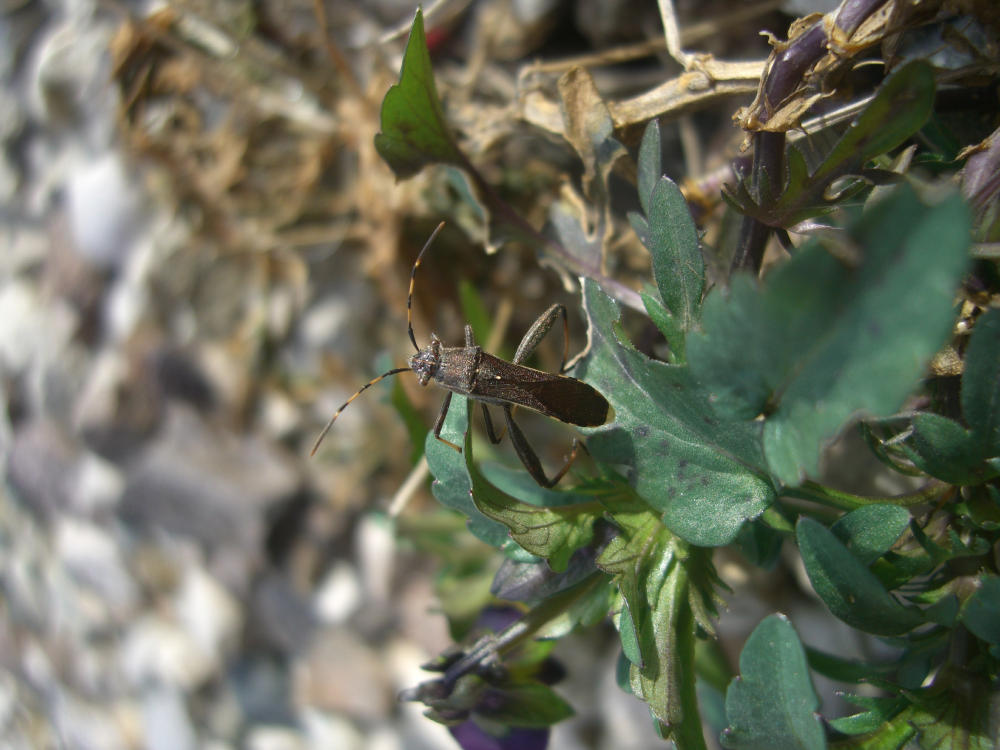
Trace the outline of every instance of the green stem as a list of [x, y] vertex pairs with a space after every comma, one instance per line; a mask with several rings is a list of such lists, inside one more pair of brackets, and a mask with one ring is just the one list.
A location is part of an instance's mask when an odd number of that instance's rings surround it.
[[679, 708], [680, 720], [671, 727], [672, 731], [671, 736], [679, 750], [706, 750], [696, 691], [695, 666], [695, 620], [688, 596], [691, 583], [685, 566], [681, 564], [675, 591], [679, 606], [676, 622], [672, 623], [675, 634], [678, 653], [669, 655], [678, 678], [676, 686], [675, 699]]
[[596, 571], [576, 585], [545, 600], [530, 610], [522, 617], [497, 634], [483, 637], [476, 642], [462, 658], [448, 668], [444, 680], [452, 684], [466, 673], [474, 669], [487, 659], [509, 652], [531, 638], [548, 623], [561, 615], [578, 600], [607, 578], [603, 572]]
[[889, 504], [910, 507], [932, 501], [951, 485], [935, 480], [933, 480], [918, 491], [898, 496], [863, 496], [831, 488], [812, 481], [807, 481], [797, 487], [786, 487], [782, 494], [791, 497], [814, 501], [821, 504], [848, 511], [872, 504]]

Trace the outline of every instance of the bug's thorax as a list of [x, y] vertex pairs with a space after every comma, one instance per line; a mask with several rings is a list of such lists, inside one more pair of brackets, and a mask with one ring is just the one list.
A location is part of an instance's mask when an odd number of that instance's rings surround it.
[[441, 342], [435, 334], [431, 334], [431, 342], [411, 357], [408, 364], [411, 369], [416, 375], [420, 385], [426, 386], [439, 370], [441, 362]]

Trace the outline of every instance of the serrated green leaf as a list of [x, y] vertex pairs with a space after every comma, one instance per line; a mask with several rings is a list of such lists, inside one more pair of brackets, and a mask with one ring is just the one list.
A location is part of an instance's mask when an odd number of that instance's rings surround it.
[[783, 482], [795, 485], [818, 470], [821, 449], [850, 419], [860, 413], [879, 416], [895, 413], [922, 376], [925, 365], [950, 333], [953, 295], [967, 262], [968, 216], [962, 200], [954, 195], [933, 206], [924, 205], [906, 185], [865, 214], [850, 232], [861, 258], [851, 268], [812, 242], [769, 276], [760, 290], [748, 277], [733, 278], [728, 298], [720, 294], [709, 295], [702, 310], [703, 333], [688, 336], [687, 355], [694, 375], [711, 390], [719, 415], [751, 419], [762, 413], [767, 416], [763, 430], [764, 449], [770, 469]]
[[591, 383], [607, 396], [615, 411], [615, 422], [589, 431], [588, 450], [600, 461], [629, 467], [628, 479], [645, 502], [664, 513], [664, 521], [670, 529], [692, 544], [707, 546], [727, 544], [735, 537], [744, 521], [760, 514], [774, 500], [774, 489], [759, 468], [763, 463], [756, 425], [721, 419], [713, 412], [704, 389], [692, 377], [688, 367], [653, 362], [616, 336], [619, 314], [616, 305], [591, 281], [584, 283], [584, 306], [589, 321], [591, 345], [590, 355], [577, 366], [576, 375]]
[[465, 162], [448, 129], [436, 88], [425, 36], [422, 12], [418, 7], [404, 53], [399, 82], [390, 88], [383, 100], [380, 117], [381, 132], [375, 135], [375, 149], [400, 179], [412, 176], [428, 164], [443, 163], [464, 166]]
[[963, 374], [961, 398], [964, 416], [973, 432], [973, 438], [982, 445], [987, 456], [1000, 456], [1000, 310], [995, 309], [988, 312], [977, 321], [966, 352], [965, 369]]
[[645, 665], [643, 649], [656, 651], [655, 643], [651, 639], [651, 628], [641, 635], [648, 640], [645, 644], [641, 643], [639, 630], [644, 614], [648, 609], [641, 586], [649, 560], [658, 559], [664, 564], [668, 563], [672, 548], [668, 545], [669, 535], [654, 514], [640, 504], [633, 504], [628, 509], [620, 508], [615, 512], [615, 522], [622, 531], [607, 544], [597, 561], [598, 567], [612, 576], [622, 596], [623, 608], [619, 616], [620, 621], [618, 625], [622, 640], [624, 653], [632, 663], [641, 668]]
[[629, 691], [649, 704], [651, 712], [660, 724], [660, 731], [675, 738], [680, 746], [700, 748], [700, 723], [694, 686], [694, 657], [695, 605], [707, 595], [692, 584], [691, 570], [711, 566], [707, 551], [690, 549], [666, 529], [653, 512], [637, 503], [611, 512], [620, 533], [608, 543], [597, 561], [598, 566], [613, 577], [624, 602], [618, 623], [625, 655], [631, 663], [629, 671]]
[[819, 705], [809, 675], [803, 647], [793, 627], [785, 616], [777, 614], [768, 617], [758, 625], [748, 639], [740, 656], [740, 676], [731, 681], [726, 697], [726, 712], [729, 725], [720, 738], [723, 746], [735, 750], [770, 750], [781, 749], [822, 750], [826, 745], [823, 728], [815, 713]]
[[908, 693], [914, 703], [896, 718], [907, 720], [918, 732], [920, 747], [938, 750], [995, 750], [998, 737], [997, 714], [998, 694], [986, 676], [966, 670], [955, 674], [947, 667], [936, 678], [932, 687]]
[[650, 212], [650, 202], [653, 189], [662, 175], [661, 137], [658, 121], [654, 119], [650, 121], [645, 130], [639, 147], [637, 166], [637, 184], [639, 201], [644, 213], [648, 216]]
[[923, 623], [924, 619], [919, 610], [902, 604], [888, 593], [875, 575], [856, 558], [833, 533], [816, 520], [803, 516], [796, 525], [797, 540], [805, 568], [814, 589], [833, 614], [853, 627], [877, 635], [901, 635]]
[[577, 504], [548, 507], [533, 505], [521, 501], [503, 492], [489, 482], [471, 461], [468, 466], [472, 484], [472, 497], [476, 507], [481, 513], [506, 527], [514, 541], [527, 552], [547, 560], [553, 571], [558, 572], [565, 570], [571, 555], [579, 548], [589, 544], [593, 537], [593, 523], [603, 512], [602, 504], [593, 500]]
[[830, 529], [861, 564], [867, 567], [889, 550], [907, 528], [910, 521], [910, 514], [904, 507], [888, 504], [874, 504], [859, 508], [841, 517]]
[[655, 184], [650, 195], [647, 219], [649, 231], [648, 237], [654, 277], [665, 305], [683, 330], [690, 331], [697, 325], [705, 283], [704, 261], [700, 249], [697, 232], [686, 202], [677, 185], [667, 177], [661, 177]]

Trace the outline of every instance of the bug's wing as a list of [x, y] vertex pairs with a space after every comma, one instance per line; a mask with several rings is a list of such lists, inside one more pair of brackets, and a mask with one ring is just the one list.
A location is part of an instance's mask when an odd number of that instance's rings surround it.
[[477, 363], [475, 383], [468, 396], [492, 403], [520, 405], [567, 423], [582, 426], [599, 426], [606, 422], [609, 406], [607, 400], [596, 390], [588, 384], [570, 377], [554, 374], [507, 362], [489, 354], [481, 353]]
[[523, 393], [523, 399], [517, 402], [551, 417], [567, 423], [582, 426], [599, 426], [606, 422], [609, 409], [608, 401], [591, 386], [583, 382], [566, 376], [550, 375], [548, 378], [517, 383], [515, 388]]

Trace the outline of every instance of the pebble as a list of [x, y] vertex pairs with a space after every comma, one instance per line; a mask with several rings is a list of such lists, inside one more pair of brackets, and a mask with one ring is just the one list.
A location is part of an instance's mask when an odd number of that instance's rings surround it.
[[189, 407], [174, 405], [167, 409], [161, 432], [129, 472], [121, 505], [123, 518], [138, 527], [193, 538], [209, 549], [219, 546], [236, 545], [245, 550], [261, 550], [264, 532], [262, 512], [293, 496], [300, 482], [298, 470], [283, 451], [253, 436], [241, 437], [209, 426]]
[[330, 747], [338, 750], [365, 750], [364, 737], [351, 721], [341, 716], [321, 711], [305, 706], [300, 713], [304, 736], [309, 750], [325, 750]]
[[122, 557], [119, 543], [110, 532], [98, 524], [68, 516], [57, 518], [53, 529], [54, 551], [56, 558], [74, 582], [94, 592], [99, 598], [98, 604], [110, 622], [121, 621], [131, 614], [138, 601], [138, 591]]
[[76, 250], [85, 258], [99, 268], [114, 269], [120, 266], [131, 249], [134, 239], [142, 225], [144, 197], [136, 187], [137, 179], [127, 172], [121, 156], [115, 151], [107, 151], [92, 158], [72, 171], [66, 186], [69, 222]]
[[[293, 728], [278, 726], [257, 726], [251, 728], [248, 732], [244, 747], [248, 750], [306, 750], [306, 744], [300, 733]], [[330, 747], [341, 747], [338, 745]]]
[[172, 686], [176, 690], [192, 691], [203, 685], [213, 676], [219, 660], [201, 649], [192, 637], [171, 619], [155, 614], [145, 614], [132, 623], [124, 637], [119, 650], [119, 663], [118, 668], [135, 689], [148, 685]]
[[332, 567], [319, 585], [314, 598], [314, 605], [317, 618], [323, 625], [335, 625], [345, 623], [358, 608], [362, 601], [362, 585], [353, 566], [341, 560]]
[[355, 633], [344, 627], [327, 628], [316, 635], [309, 647], [295, 663], [293, 671], [293, 689], [296, 704], [357, 719], [377, 720], [387, 715], [395, 706], [395, 696], [389, 685], [382, 655], [366, 643]]
[[143, 744], [144, 750], [198, 750], [198, 739], [182, 694], [175, 686], [155, 685], [143, 692], [142, 707], [144, 730]]
[[243, 621], [241, 609], [235, 598], [217, 581], [197, 564], [189, 563], [185, 568], [182, 580], [173, 598], [173, 607], [177, 621], [196, 646], [209, 658], [215, 662], [215, 670], [220, 669], [225, 656], [235, 647]]

